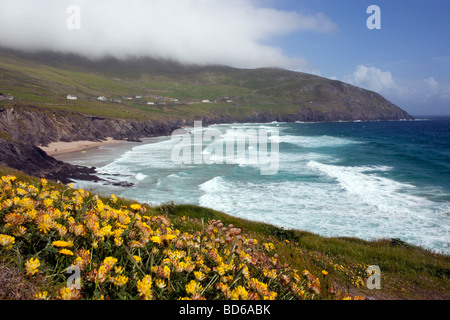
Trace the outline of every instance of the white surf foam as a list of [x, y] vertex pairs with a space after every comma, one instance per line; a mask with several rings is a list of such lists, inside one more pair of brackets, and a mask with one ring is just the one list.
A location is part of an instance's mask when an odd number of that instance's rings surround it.
[[[449, 244], [450, 240], [449, 216], [445, 214], [445, 208], [424, 198], [410, 195], [406, 191], [413, 186], [374, 175], [392, 169], [384, 166], [373, 167], [343, 168], [332, 168], [338, 166], [324, 165], [312, 161], [309, 164], [311, 172], [320, 171], [326, 176], [323, 178], [294, 181], [255, 183], [231, 180], [221, 177], [216, 177], [199, 186], [203, 193], [199, 199], [199, 204], [237, 216], [252, 220], [265, 222], [284, 227], [306, 230], [326, 236], [351, 236], [369, 240], [384, 238], [399, 238], [411, 243], [430, 248], [443, 248], [443, 250], [450, 250]], [[336, 176], [343, 182], [331, 183], [327, 179], [331, 178], [337, 180]]]
[[283, 135], [279, 137], [279, 142], [289, 143], [306, 148], [312, 148], [333, 147], [337, 147], [352, 144], [358, 144], [362, 142], [356, 140], [345, 138], [336, 137], [328, 136], [301, 136]]
[[383, 211], [393, 213], [411, 212], [415, 208], [422, 208], [431, 205], [427, 199], [411, 195], [407, 192], [417, 187], [396, 181], [376, 175], [374, 172], [390, 171], [392, 168], [384, 166], [371, 166], [347, 167], [324, 164], [314, 161], [309, 161], [308, 167], [325, 174], [339, 182], [340, 186], [347, 192], [352, 195], [356, 196], [365, 203], [373, 206]]

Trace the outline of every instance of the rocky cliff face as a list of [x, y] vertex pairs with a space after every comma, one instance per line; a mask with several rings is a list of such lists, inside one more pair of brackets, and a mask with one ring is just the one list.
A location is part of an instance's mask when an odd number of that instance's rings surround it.
[[95, 175], [95, 168], [90, 168], [71, 165], [55, 159], [49, 156], [41, 149], [29, 143], [23, 142], [10, 142], [0, 139], [0, 163], [7, 166], [20, 170], [28, 174], [39, 177], [44, 177], [51, 180], [60, 181], [63, 183], [70, 183], [73, 179], [99, 181], [99, 179]]
[[15, 107], [0, 109], [0, 131], [8, 134], [13, 141], [24, 141], [36, 145], [46, 145], [51, 142], [60, 141], [71, 142], [69, 141], [87, 140], [96, 141], [106, 139], [108, 136], [118, 140], [123, 140], [127, 139], [131, 141], [144, 137], [148, 137], [169, 134], [185, 122], [181, 121], [162, 121], [158, 122], [152, 121], [140, 122], [93, 117], [71, 112], [61, 111], [51, 111], [47, 109], [34, 107]]
[[57, 160], [49, 156], [37, 146], [46, 145], [51, 142], [62, 141], [67, 142], [81, 140], [99, 141], [111, 137], [118, 140], [126, 140], [135, 141], [141, 138], [169, 134], [182, 125], [184, 121], [164, 122], [134, 122], [86, 116], [81, 114], [66, 112], [53, 112], [45, 109], [33, 107], [0, 108], [0, 163], [13, 168], [23, 171], [28, 174], [53, 180], [59, 180], [64, 183], [70, 183], [72, 179], [91, 180], [99, 180], [95, 175], [95, 168], [87, 168], [68, 164]]

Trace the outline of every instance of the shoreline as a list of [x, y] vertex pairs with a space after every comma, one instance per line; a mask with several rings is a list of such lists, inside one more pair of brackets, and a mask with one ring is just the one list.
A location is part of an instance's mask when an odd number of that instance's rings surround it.
[[74, 153], [84, 153], [89, 150], [93, 150], [105, 145], [117, 144], [123, 142], [127, 142], [124, 140], [115, 140], [109, 136], [106, 140], [100, 141], [90, 141], [86, 140], [66, 142], [61, 141], [57, 142], [53, 142], [49, 143], [47, 147], [43, 146], [37, 146], [42, 150], [52, 157]]

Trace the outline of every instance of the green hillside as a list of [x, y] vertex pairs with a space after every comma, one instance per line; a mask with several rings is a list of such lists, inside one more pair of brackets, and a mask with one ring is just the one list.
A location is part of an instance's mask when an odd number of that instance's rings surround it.
[[[357, 88], [344, 83], [302, 73], [278, 69], [257, 69], [249, 70], [218, 66], [205, 67], [199, 66], [185, 66], [169, 61], [160, 61], [149, 59], [122, 61], [111, 59], [92, 61], [77, 56], [52, 53], [29, 54], [0, 50], [0, 93], [14, 95], [14, 101], [0, 102], [0, 106], [17, 105], [34, 105], [47, 108], [73, 111], [89, 115], [125, 119], [153, 120], [171, 118], [191, 119], [198, 116], [217, 117], [225, 116], [238, 117], [249, 117], [256, 113], [263, 113], [276, 117], [308, 113], [315, 121], [313, 114], [328, 114], [316, 120], [338, 120], [355, 117], [362, 120], [389, 119], [410, 117], [406, 113], [375, 93]], [[77, 100], [67, 100], [69, 94], [77, 97]], [[107, 101], [98, 101], [99, 96], [104, 96]]]

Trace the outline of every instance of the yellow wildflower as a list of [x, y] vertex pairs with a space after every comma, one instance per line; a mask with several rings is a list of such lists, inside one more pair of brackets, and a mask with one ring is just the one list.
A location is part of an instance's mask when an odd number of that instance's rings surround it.
[[131, 206], [130, 204], [130, 208], [137, 211], [141, 209], [141, 205], [139, 204], [132, 204]]
[[82, 235], [85, 231], [85, 229], [86, 229], [84, 225], [80, 224], [79, 224], [75, 226], [74, 231], [73, 231], [76, 236], [78, 236]]
[[231, 293], [231, 299], [234, 300], [239, 300], [239, 298], [242, 300], [248, 300], [248, 293], [244, 287], [240, 286], [236, 287]]
[[48, 184], [48, 180], [44, 179], [46, 178], [41, 178], [40, 180], [42, 187], [44, 187]]
[[269, 242], [270, 243], [263, 243], [264, 248], [268, 251], [276, 250], [275, 249], [275, 248], [274, 244]]
[[166, 279], [170, 277], [170, 272], [171, 274], [170, 268], [166, 265], [162, 266], [156, 266], [152, 268], [152, 272], [155, 272], [158, 276], [162, 278], [166, 278]]
[[28, 198], [24, 198], [20, 201], [20, 205], [21, 207], [27, 209], [25, 210], [30, 210], [34, 209], [34, 201], [32, 199]]
[[73, 243], [65, 241], [53, 241], [52, 244], [53, 246], [58, 247], [64, 248], [67, 247], [72, 247], [73, 245]]
[[194, 271], [194, 274], [195, 278], [199, 281], [203, 281], [206, 277], [207, 276], [203, 273], [199, 271]]
[[20, 195], [26, 195], [27, 191], [23, 189], [19, 188], [17, 188], [16, 191], [17, 194]]
[[123, 243], [123, 239], [119, 236], [120, 237], [116, 237], [118, 236], [114, 237], [114, 242], [117, 246], [121, 246]]
[[99, 269], [98, 270], [96, 280], [95, 278], [96, 283], [102, 283], [106, 281], [106, 277], [109, 270], [106, 269], [105, 265], [101, 265]]
[[215, 270], [219, 275], [223, 276], [225, 273], [225, 269], [221, 266], [219, 266], [215, 268]]
[[17, 179], [16, 177], [12, 175], [7, 175], [9, 176], [2, 176], [2, 181], [6, 183], [13, 181], [11, 182], [13, 182]]
[[161, 289], [165, 287], [166, 287], [166, 285], [165, 280], [161, 279], [159, 279], [159, 278], [155, 280], [155, 283], [157, 287]]
[[101, 200], [99, 198], [97, 201], [97, 210], [98, 212], [102, 212], [103, 211], [105, 206]]
[[81, 297], [81, 291], [74, 288], [65, 287], [60, 290], [59, 295], [60, 299], [65, 300], [79, 300]]
[[264, 283], [259, 281], [255, 278], [252, 278], [249, 282], [249, 286], [254, 290], [255, 290], [260, 294], [264, 296], [268, 294], [269, 293], [268, 289], [268, 285]]
[[46, 234], [49, 230], [50, 232], [50, 230], [52, 226], [50, 224], [43, 222], [38, 225], [38, 230], [43, 233]]
[[47, 300], [49, 299], [48, 292], [46, 291], [42, 291], [44, 292], [39, 292], [35, 294], [34, 298], [37, 300]]
[[172, 234], [166, 234], [168, 235], [164, 235], [164, 239], [166, 239], [166, 240], [170, 241], [176, 238], [176, 235]]
[[77, 206], [81, 206], [83, 203], [84, 202], [83, 197], [79, 196], [75, 198], [75, 205]]
[[116, 274], [121, 274], [126, 270], [121, 266], [116, 266], [114, 269]]
[[22, 226], [18, 226], [13, 233], [13, 235], [18, 237], [22, 236], [26, 233], [27, 229], [26, 228]]
[[103, 227], [99, 230], [99, 233], [102, 237], [105, 236], [107, 237], [111, 235], [112, 233], [112, 227], [109, 225], [107, 225]]
[[271, 269], [273, 270], [263, 270], [264, 277], [265, 276], [266, 276], [273, 280], [277, 278], [277, 274], [275, 269]]
[[5, 199], [2, 203], [2, 209], [5, 209], [3, 210], [7, 209], [13, 205], [13, 201], [10, 199]]
[[73, 252], [70, 250], [66, 249], [62, 249], [58, 251], [60, 253], [64, 255], [73, 255]]
[[6, 247], [15, 243], [15, 239], [14, 237], [3, 234], [0, 234], [0, 245], [1, 245]]
[[145, 300], [149, 300], [153, 298], [152, 291], [151, 293], [152, 282], [152, 278], [150, 275], [146, 275], [143, 279], [137, 281], [137, 289], [141, 298]]
[[141, 262], [142, 260], [140, 256], [134, 255], [133, 256], [133, 257], [137, 263]]
[[111, 197], [111, 201], [114, 205], [116, 203], [118, 199], [117, 198], [115, 195], [116, 194], [111, 194], [110, 199]]
[[39, 231], [45, 234], [49, 231], [50, 231], [53, 226], [54, 222], [49, 214], [45, 214], [38, 217], [37, 216], [38, 227], [37, 227]]
[[55, 228], [58, 232], [61, 237], [64, 237], [67, 233], [67, 228], [64, 226], [60, 224], [56, 223], [55, 224]]
[[27, 272], [26, 274], [31, 276], [32, 275], [36, 274], [39, 270], [38, 269], [40, 265], [40, 261], [36, 258], [31, 258], [25, 262], [25, 267]]
[[118, 259], [113, 257], [106, 257], [103, 262], [103, 266], [104, 264], [108, 269], [109, 270], [117, 263]]
[[160, 244], [162, 243], [162, 241], [161, 237], [157, 236], [152, 236], [150, 239], [151, 241], [155, 243]]
[[118, 286], [122, 286], [126, 284], [128, 282], [129, 278], [123, 275], [117, 275], [119, 276], [112, 277], [111, 280], [112, 281], [114, 285]]
[[185, 286], [186, 291], [187, 293], [192, 295], [196, 293], [200, 293], [203, 289], [203, 288], [200, 283], [194, 280], [191, 280], [190, 283]]
[[275, 292], [269, 292], [265, 297], [264, 295], [264, 300], [275, 300], [277, 296], [277, 293]]
[[47, 206], [47, 208], [53, 205], [53, 202], [54, 200], [50, 198], [46, 198], [43, 203], [46, 208]]

